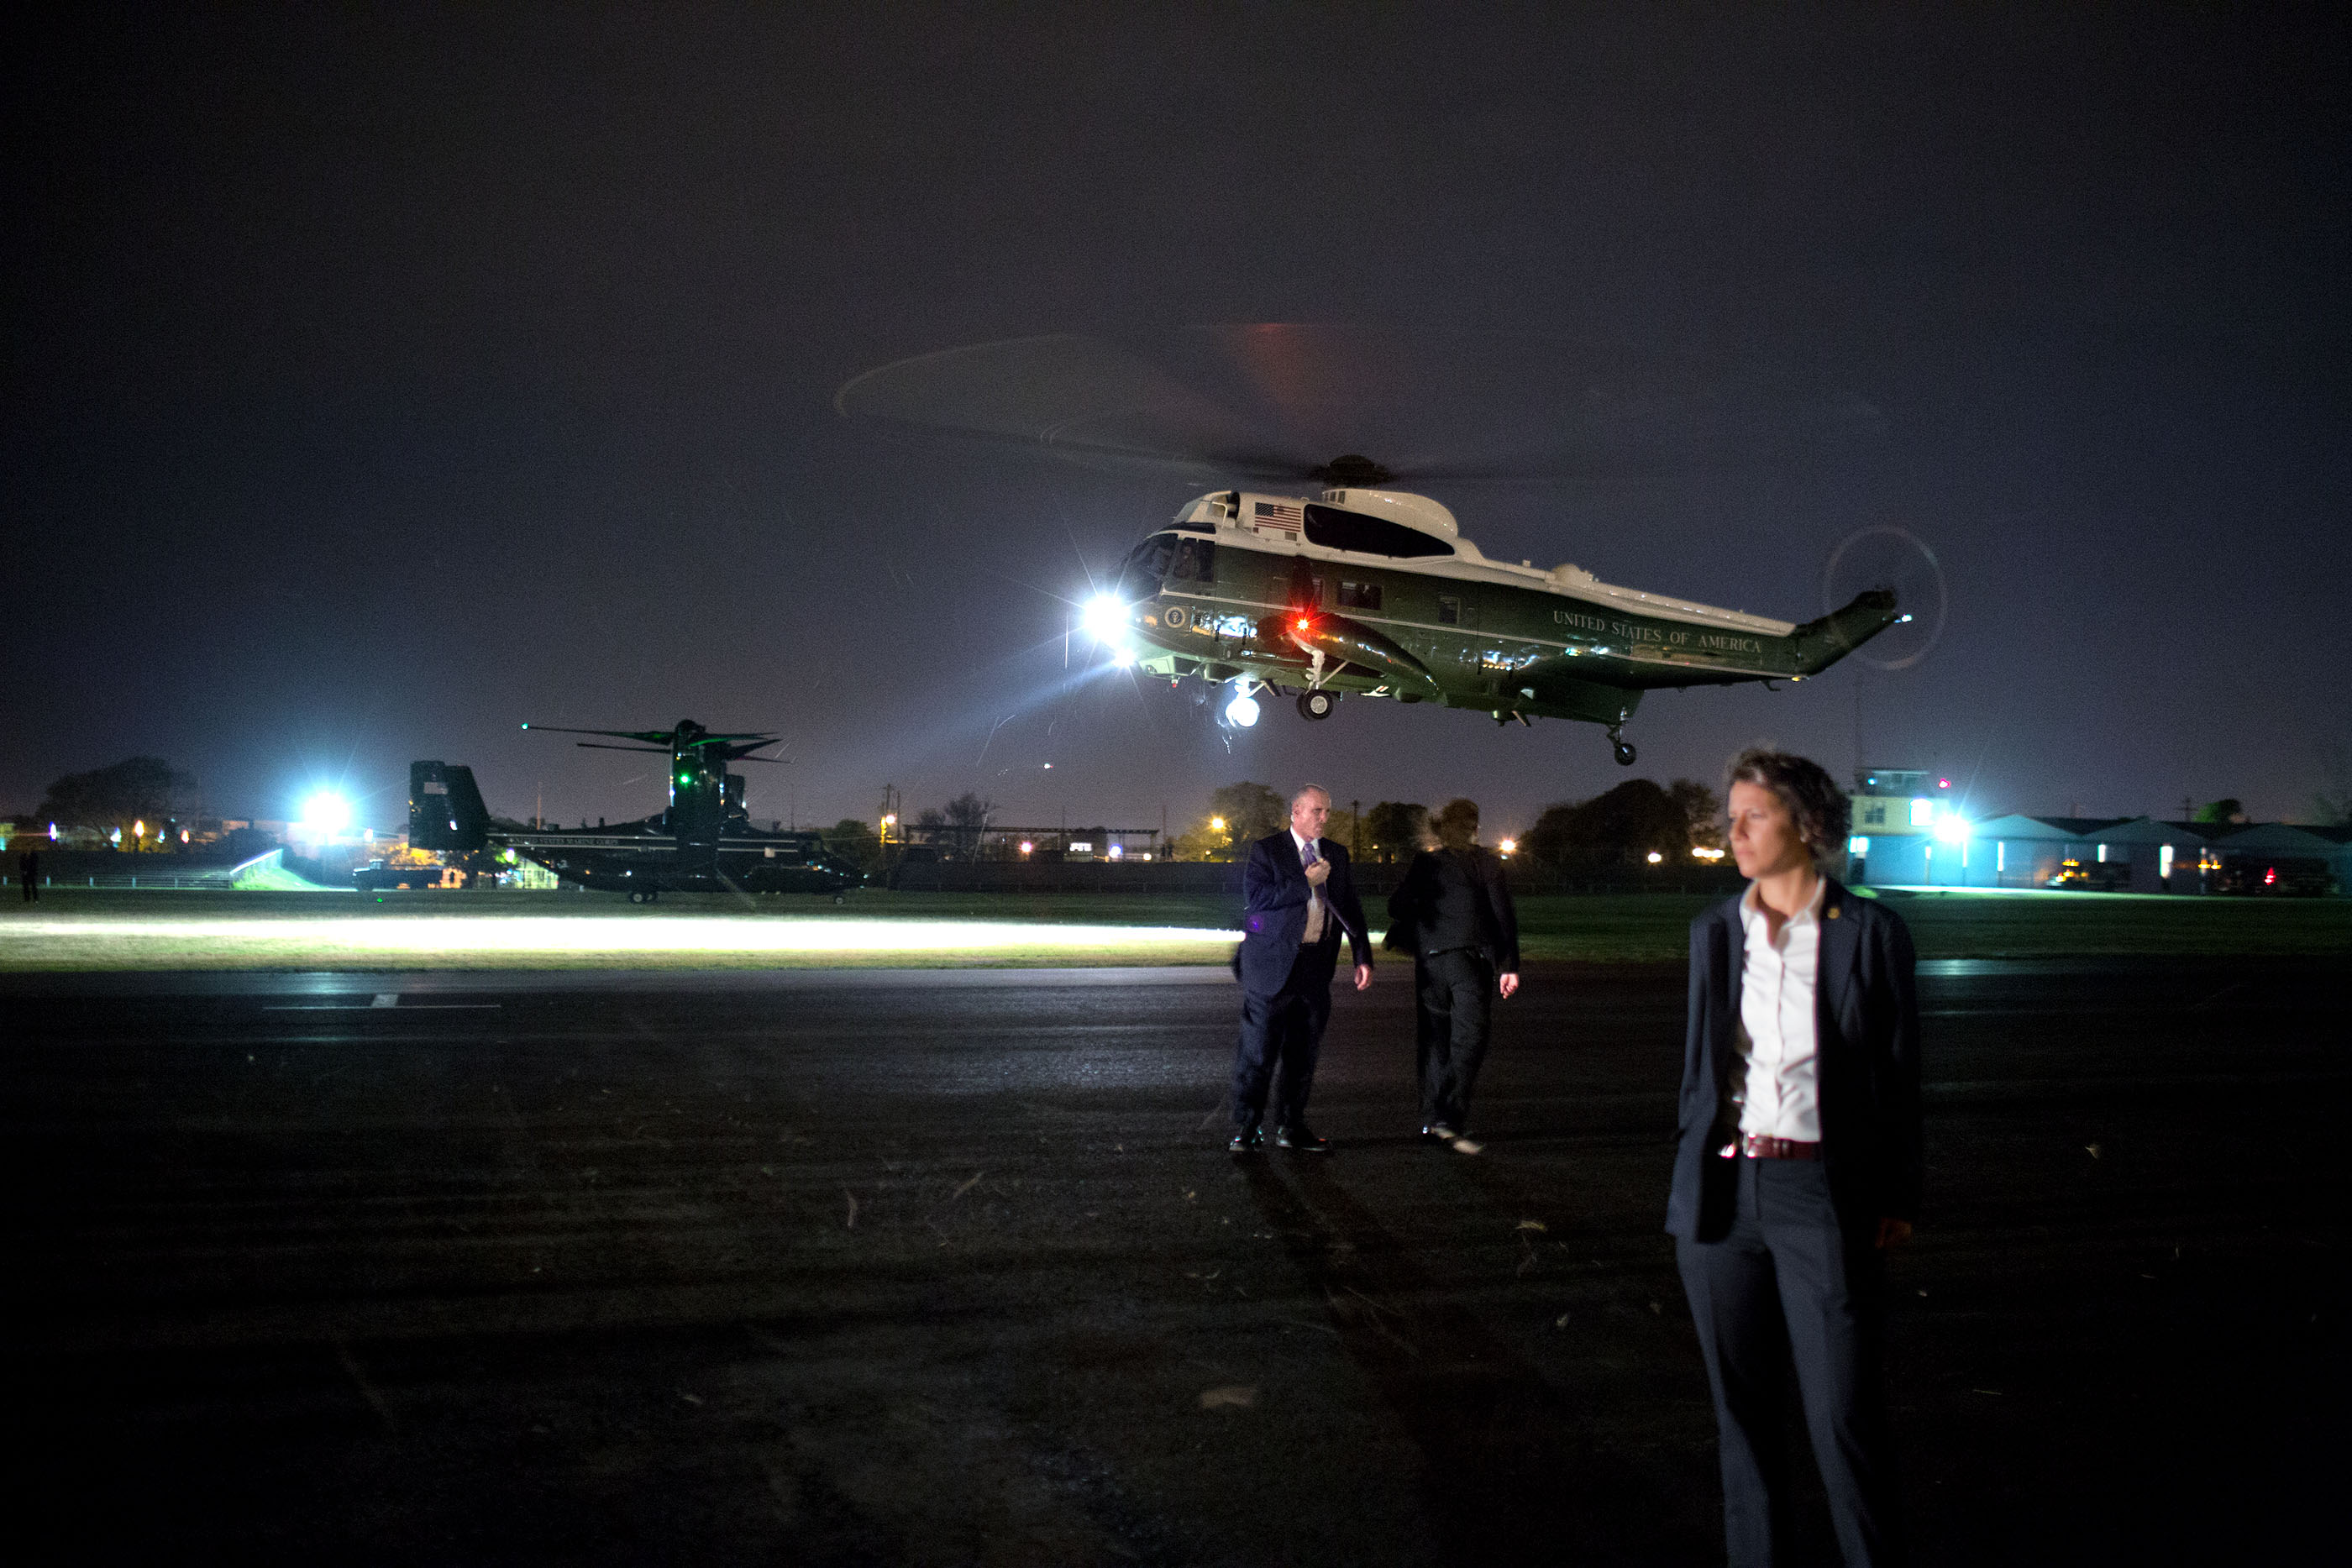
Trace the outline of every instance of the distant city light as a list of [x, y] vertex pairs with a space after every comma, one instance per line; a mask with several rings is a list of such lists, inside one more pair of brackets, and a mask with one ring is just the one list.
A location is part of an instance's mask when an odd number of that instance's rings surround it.
[[1108, 858], [1113, 860], [1119, 860], [1124, 858], [1124, 850], [1123, 845], [1114, 842], [1108, 846], [1107, 852]]
[[1028, 856], [1033, 852], [1034, 846], [1033, 841], [1024, 840], [1019, 842], [1018, 849], [1020, 855]]
[[331, 791], [320, 791], [310, 796], [304, 805], [301, 819], [304, 824], [321, 832], [331, 833], [341, 830], [349, 821], [350, 806], [339, 794]]
[[1694, 846], [1690, 852], [1694, 858], [1712, 862], [1722, 859], [1726, 852], [1723, 849], [1706, 846]]
[[1662, 852], [1656, 851], [1653, 851], [1648, 853], [1647, 858], [1648, 862], [1652, 864], [1661, 863], [1664, 858]]
[[1497, 847], [1500, 853], [1506, 857], [1514, 854], [1517, 847], [1516, 839], [1507, 837], [1501, 840]]
[[1226, 831], [1226, 820], [1220, 816], [1213, 816], [1210, 821], [1213, 831], [1223, 832]]

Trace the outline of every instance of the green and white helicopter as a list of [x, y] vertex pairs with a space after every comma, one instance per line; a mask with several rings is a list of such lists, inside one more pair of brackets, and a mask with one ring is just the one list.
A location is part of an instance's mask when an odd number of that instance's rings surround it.
[[1605, 583], [1570, 563], [1548, 569], [1488, 559], [1460, 531], [1451, 510], [1424, 496], [1381, 487], [1379, 465], [1351, 455], [1328, 465], [1329, 486], [1312, 497], [1231, 490], [1199, 497], [1133, 549], [1112, 587], [1085, 606], [1086, 630], [1141, 670], [1176, 679], [1196, 677], [1230, 685], [1225, 720], [1245, 727], [1258, 719], [1257, 692], [1294, 689], [1301, 716], [1327, 719], [1343, 693], [1486, 711], [1499, 722], [1554, 716], [1604, 726], [1620, 763], [1631, 765], [1637, 752], [1622, 732], [1648, 689], [1809, 678], [1905, 617], [1891, 589], [1864, 590], [1840, 610], [1802, 625]]
[[[983, 344], [903, 360], [856, 379], [835, 396], [840, 413], [875, 424], [1031, 447], [1093, 467], [1245, 476], [1273, 484], [1201, 494], [1132, 549], [1112, 583], [1082, 605], [1083, 627], [1120, 663], [1175, 681], [1200, 679], [1229, 687], [1221, 716], [1232, 727], [1255, 725], [1264, 695], [1292, 695], [1305, 718], [1328, 719], [1344, 695], [1480, 711], [1505, 724], [1553, 716], [1603, 726], [1621, 765], [1637, 757], [1623, 732], [1647, 690], [1808, 679], [1912, 615], [1898, 601], [1896, 574], [1866, 582], [1817, 619], [1797, 623], [1604, 582], [1581, 568], [1491, 559], [1462, 534], [1454, 513], [1373, 460], [1353, 454], [1312, 466], [1298, 461], [1300, 421], [1280, 440], [1262, 437], [1286, 397], [1310, 402], [1373, 383], [1359, 338], [1280, 326], [1205, 329], [1162, 343], [1162, 353], [1195, 350], [1191, 379], [1104, 340], [1059, 335]], [[1664, 450], [1655, 429], [1700, 427], [1709, 412], [1645, 406], [1646, 426], [1596, 422], [1589, 395], [1522, 421], [1579, 431], [1585, 470], [1688, 464], [1687, 450]], [[1202, 347], [1260, 395], [1258, 416], [1240, 415], [1201, 390]], [[1459, 465], [1411, 464], [1413, 478], [1478, 482], [1493, 476]], [[1412, 379], [1435, 406], [1468, 405], [1420, 371]], [[1704, 434], [1715, 452], [1744, 437], [1719, 418]], [[1801, 437], [1815, 443], [1838, 423], [1815, 419]], [[1935, 617], [1942, 615], [1940, 574], [1932, 579]], [[1786, 446], [1789, 420], [1769, 434]]]

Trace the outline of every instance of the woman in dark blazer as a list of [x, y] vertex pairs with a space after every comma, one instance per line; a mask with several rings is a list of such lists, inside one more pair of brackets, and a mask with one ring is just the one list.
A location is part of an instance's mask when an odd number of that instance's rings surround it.
[[1520, 980], [1516, 915], [1499, 857], [1477, 845], [1478, 808], [1467, 799], [1456, 799], [1433, 820], [1435, 841], [1417, 854], [1390, 901], [1389, 947], [1412, 951], [1415, 963], [1416, 1043], [1422, 1097], [1422, 1138], [1471, 1155], [1484, 1147], [1466, 1134], [1467, 1103], [1490, 1039], [1492, 1003], [1515, 994]]
[[1678, 1142], [1666, 1220], [1702, 1346], [1718, 1419], [1728, 1557], [1733, 1565], [1772, 1563], [1788, 1512], [1784, 1366], [1793, 1357], [1798, 1396], [1847, 1564], [1899, 1563], [1904, 1551], [1881, 1387], [1885, 1249], [1909, 1237], [1922, 1186], [1917, 1012], [1912, 941], [1892, 909], [1844, 889], [1822, 868], [1844, 847], [1848, 802], [1824, 770], [1805, 758], [1754, 749], [1736, 759], [1729, 778], [1730, 845], [1748, 889], [1694, 921]]

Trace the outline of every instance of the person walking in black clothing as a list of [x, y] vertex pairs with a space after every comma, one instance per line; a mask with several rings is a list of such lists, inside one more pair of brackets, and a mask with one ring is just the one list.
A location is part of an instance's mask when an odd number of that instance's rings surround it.
[[1516, 913], [1499, 857], [1477, 845], [1478, 808], [1465, 798], [1446, 804], [1434, 820], [1437, 846], [1418, 853], [1391, 899], [1389, 946], [1407, 948], [1415, 957], [1416, 1038], [1423, 1139], [1474, 1155], [1484, 1146], [1466, 1135], [1467, 1104], [1489, 1040], [1493, 1002], [1515, 995], [1520, 981]]
[[23, 901], [29, 904], [37, 901], [39, 857], [37, 851], [27, 851], [19, 857], [19, 872]]

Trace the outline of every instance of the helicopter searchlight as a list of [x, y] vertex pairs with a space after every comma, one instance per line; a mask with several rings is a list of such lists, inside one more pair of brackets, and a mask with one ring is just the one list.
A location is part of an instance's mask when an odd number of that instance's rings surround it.
[[1098, 643], [1114, 644], [1120, 641], [1129, 619], [1127, 608], [1116, 595], [1102, 592], [1086, 601], [1081, 612], [1081, 628]]
[[1260, 717], [1260, 705], [1249, 694], [1248, 685], [1245, 679], [1235, 683], [1235, 694], [1223, 709], [1223, 716], [1227, 723], [1234, 727], [1246, 728], [1254, 727]]

